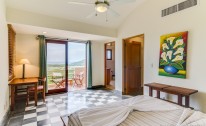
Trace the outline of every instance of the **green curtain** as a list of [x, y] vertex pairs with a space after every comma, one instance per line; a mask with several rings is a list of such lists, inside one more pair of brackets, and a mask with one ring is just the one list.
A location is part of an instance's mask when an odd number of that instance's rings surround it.
[[91, 45], [91, 41], [88, 41], [86, 45], [87, 53], [87, 88], [90, 89], [92, 88], [92, 60]]
[[[45, 36], [44, 35], [40, 35], [38, 36], [39, 42], [39, 51], [40, 49], [39, 58], [39, 67], [40, 65], [39, 76], [40, 78], [47, 77], [47, 58], [46, 49], [46, 45]], [[48, 86], [46, 82], [46, 92], [48, 92]]]

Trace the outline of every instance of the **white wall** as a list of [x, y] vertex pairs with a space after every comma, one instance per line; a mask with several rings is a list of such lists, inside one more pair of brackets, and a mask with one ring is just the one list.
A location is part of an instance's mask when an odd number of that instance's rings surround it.
[[0, 125], [3, 118], [3, 117], [7, 111], [9, 107], [9, 94], [8, 77], [8, 32], [6, 20], [5, 13], [5, 2], [4, 0], [0, 0], [0, 20], [1, 18], [0, 25], [0, 57], [1, 61], [0, 62], [0, 95]]
[[15, 77], [17, 78], [21, 78], [22, 76], [22, 65], [19, 64], [19, 61], [22, 59], [28, 59], [30, 62], [30, 64], [26, 65], [25, 73], [25, 77], [38, 77], [39, 75], [39, 41], [36, 39], [34, 38], [37, 37], [33, 35], [17, 34], [16, 37], [16, 55], [15, 62], [16, 60], [15, 73]]
[[93, 82], [93, 86], [100, 85], [104, 85], [104, 43], [96, 42], [92, 42], [92, 72], [93, 78], [92, 76]]
[[[158, 82], [167, 84], [196, 89], [200, 92], [191, 97], [191, 106], [196, 107], [194, 108], [206, 112], [206, 79], [205, 75], [206, 67], [205, 68], [206, 60], [205, 56], [206, 52], [205, 46], [206, 47], [205, 37], [206, 29], [206, 18], [205, 14], [206, 10], [206, 0], [199, 0], [197, 6], [193, 7], [171, 15], [161, 18], [161, 10], [181, 2], [185, 0], [148, 0], [135, 10], [127, 19], [121, 26], [118, 31], [118, 39], [116, 43], [116, 61], [120, 61], [116, 63], [116, 79], [115, 86], [117, 90], [122, 91], [122, 39], [144, 33], [145, 37], [145, 48], [144, 53], [145, 57], [144, 62], [144, 83], [154, 82]], [[185, 31], [189, 31], [188, 47], [187, 68], [187, 79], [181, 79], [158, 76], [159, 53], [160, 36], [164, 34]], [[146, 86], [144, 89], [144, 94], [148, 95], [148, 90]], [[176, 100], [176, 97], [170, 97], [174, 100]]]

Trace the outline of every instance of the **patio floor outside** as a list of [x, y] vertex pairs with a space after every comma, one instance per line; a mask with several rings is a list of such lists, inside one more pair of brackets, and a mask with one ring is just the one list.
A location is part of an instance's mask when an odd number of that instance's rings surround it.
[[[85, 83], [86, 77], [86, 70], [85, 66], [70, 66], [68, 70], [68, 91], [72, 91], [85, 89], [86, 87]], [[65, 66], [63, 65], [59, 65], [59, 64], [57, 65], [48, 65], [48, 73], [48, 89], [51, 90], [65, 88]]]

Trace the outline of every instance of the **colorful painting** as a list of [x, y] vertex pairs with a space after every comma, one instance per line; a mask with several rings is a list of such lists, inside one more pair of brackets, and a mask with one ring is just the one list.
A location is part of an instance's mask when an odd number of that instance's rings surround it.
[[171, 77], [180, 78], [186, 78], [186, 62], [187, 50], [187, 46], [188, 32], [186, 31], [187, 32], [182, 32], [171, 34], [161, 36], [160, 41], [160, 51], [159, 70], [159, 75]]

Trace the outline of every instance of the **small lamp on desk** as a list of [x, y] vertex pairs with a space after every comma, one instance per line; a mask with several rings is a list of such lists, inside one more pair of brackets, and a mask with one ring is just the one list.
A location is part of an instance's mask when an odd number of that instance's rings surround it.
[[23, 66], [22, 78], [25, 79], [25, 64], [30, 64], [30, 63], [28, 59], [21, 59], [20, 62], [20, 64], [24, 65]]

